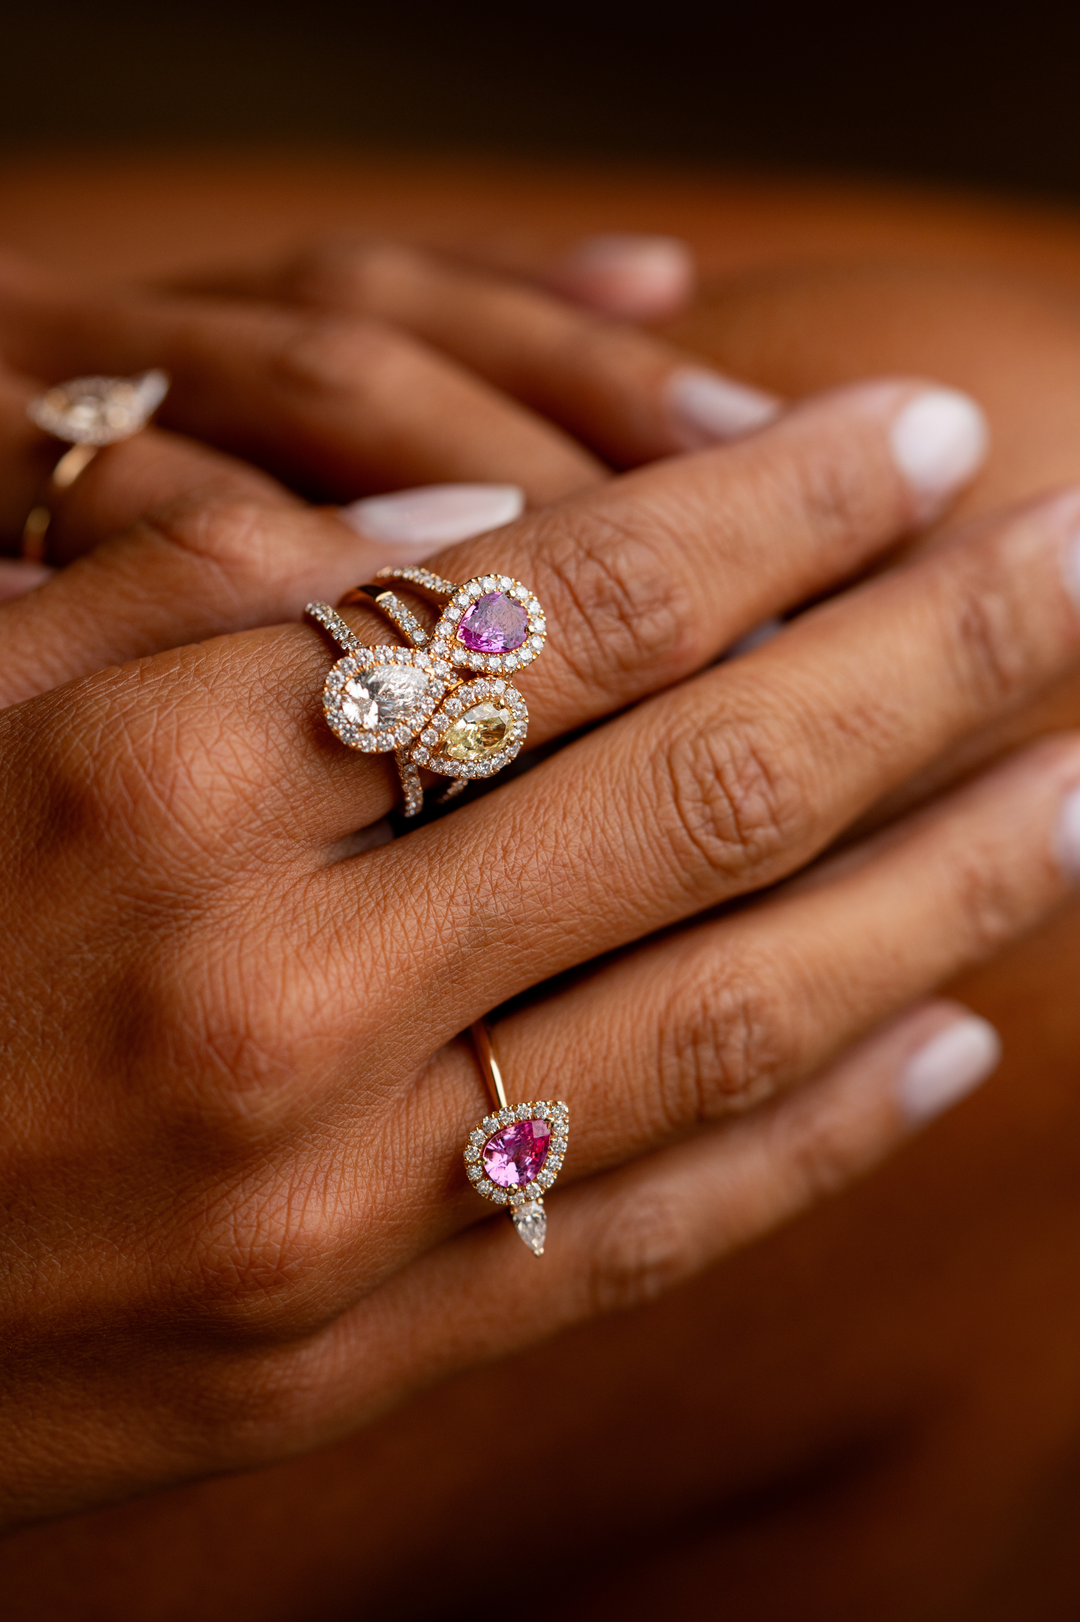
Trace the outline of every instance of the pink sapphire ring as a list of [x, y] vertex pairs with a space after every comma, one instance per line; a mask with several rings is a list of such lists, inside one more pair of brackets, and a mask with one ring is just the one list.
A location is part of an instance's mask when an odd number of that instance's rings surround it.
[[[374, 583], [346, 593], [338, 607], [361, 603], [378, 609], [407, 645], [403, 646], [364, 646], [337, 612], [324, 602], [309, 603], [306, 612], [329, 635], [342, 653], [325, 680], [323, 700], [325, 718], [334, 734], [349, 747], [366, 752], [394, 752], [400, 772], [406, 817], [419, 813], [424, 801], [418, 770], [422, 767], [453, 780], [442, 798], [451, 798], [475, 778], [489, 777], [513, 760], [522, 748], [528, 727], [528, 708], [510, 677], [536, 659], [546, 643], [546, 623], [540, 603], [527, 585], [505, 576], [483, 576], [458, 585], [421, 568], [381, 570]], [[429, 630], [398, 593], [401, 589], [440, 610], [436, 623]]]
[[514, 1106], [508, 1105], [502, 1077], [492, 1050], [490, 1029], [484, 1020], [472, 1025], [470, 1035], [495, 1109], [471, 1132], [464, 1152], [465, 1170], [476, 1191], [496, 1204], [508, 1206], [517, 1234], [535, 1256], [543, 1255], [546, 1237], [546, 1217], [542, 1194], [552, 1186], [563, 1163], [568, 1134], [568, 1105], [564, 1102], [533, 1101]]

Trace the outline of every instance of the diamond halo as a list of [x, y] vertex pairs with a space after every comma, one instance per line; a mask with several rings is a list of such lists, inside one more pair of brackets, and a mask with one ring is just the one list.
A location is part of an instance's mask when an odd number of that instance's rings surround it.
[[[563, 1163], [568, 1139], [569, 1107], [564, 1101], [534, 1101], [493, 1111], [484, 1118], [470, 1134], [464, 1153], [465, 1172], [477, 1193], [497, 1205], [508, 1206], [519, 1236], [535, 1255], [542, 1255], [547, 1228], [542, 1196], [554, 1183]], [[526, 1133], [529, 1126], [546, 1128], [546, 1133]]]
[[[532, 663], [546, 643], [546, 621], [539, 601], [526, 584], [503, 575], [486, 575], [457, 585], [420, 567], [379, 570], [375, 585], [348, 593], [342, 603], [363, 601], [380, 610], [410, 647], [363, 646], [340, 615], [324, 603], [308, 604], [307, 613], [329, 633], [345, 655], [331, 669], [324, 686], [324, 712], [330, 728], [343, 743], [365, 752], [396, 752], [402, 777], [406, 816], [415, 815], [424, 801], [417, 770], [420, 766], [451, 779], [451, 797], [471, 779], [492, 776], [519, 755], [527, 734], [528, 712], [524, 699], [507, 677]], [[381, 584], [394, 580], [444, 604], [434, 630], [429, 633], [402, 599]]]

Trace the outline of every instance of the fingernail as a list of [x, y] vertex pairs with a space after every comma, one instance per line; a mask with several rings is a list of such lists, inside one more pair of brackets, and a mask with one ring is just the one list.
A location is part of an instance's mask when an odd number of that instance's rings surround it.
[[927, 389], [906, 404], [894, 418], [890, 432], [891, 447], [896, 464], [918, 498], [919, 517], [924, 519], [933, 515], [964, 484], [969, 481], [986, 458], [989, 442], [988, 426], [983, 411], [969, 395], [949, 388]]
[[1080, 788], [1074, 788], [1065, 797], [1060, 808], [1053, 839], [1054, 853], [1063, 872], [1072, 880], [1080, 880]]
[[933, 1037], [908, 1060], [898, 1078], [897, 1095], [901, 1111], [911, 1127], [921, 1126], [955, 1104], [986, 1080], [1000, 1062], [1002, 1048], [998, 1031], [988, 1022], [974, 1014], [956, 1020]]
[[1, 560], [0, 565], [0, 601], [9, 600], [31, 591], [51, 577], [54, 571], [45, 565], [34, 562], [19, 560]]
[[695, 449], [736, 438], [760, 428], [776, 418], [781, 409], [781, 402], [773, 395], [730, 379], [704, 368], [684, 367], [672, 373], [667, 386], [667, 404], [680, 440], [687, 450]]
[[672, 236], [617, 233], [589, 236], [572, 247], [550, 271], [548, 283], [577, 302], [629, 319], [653, 319], [673, 313], [690, 299], [696, 279], [693, 253], [686, 243]]
[[525, 506], [524, 492], [518, 486], [462, 483], [426, 486], [359, 500], [338, 510], [344, 522], [367, 538], [396, 544], [436, 546], [470, 538], [506, 524], [520, 516]]

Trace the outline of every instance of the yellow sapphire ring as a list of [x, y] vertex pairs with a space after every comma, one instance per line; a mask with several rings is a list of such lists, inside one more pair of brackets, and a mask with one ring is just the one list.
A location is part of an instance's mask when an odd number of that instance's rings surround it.
[[[347, 592], [338, 607], [361, 604], [378, 609], [407, 645], [371, 647], [361, 643], [338, 612], [325, 603], [309, 603], [306, 613], [329, 635], [343, 655], [328, 672], [322, 703], [328, 726], [345, 745], [364, 752], [394, 752], [400, 771], [407, 817], [422, 810], [421, 767], [452, 780], [444, 799], [462, 791], [471, 779], [492, 776], [519, 754], [526, 736], [529, 712], [511, 678], [541, 654], [547, 637], [543, 609], [529, 587], [505, 575], [488, 575], [458, 585], [420, 568], [382, 570], [372, 584]], [[439, 611], [433, 628], [423, 623], [400, 591]]]

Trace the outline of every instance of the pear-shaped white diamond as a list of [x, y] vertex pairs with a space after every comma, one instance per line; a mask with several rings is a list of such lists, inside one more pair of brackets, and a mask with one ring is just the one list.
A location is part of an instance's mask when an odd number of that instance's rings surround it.
[[414, 666], [387, 666], [358, 672], [343, 685], [340, 705], [343, 716], [354, 725], [373, 731], [393, 726], [408, 719], [423, 694], [427, 679], [424, 671]]
[[511, 1212], [515, 1228], [523, 1243], [537, 1256], [543, 1255], [546, 1237], [546, 1215], [542, 1199], [532, 1199], [513, 1206]]

